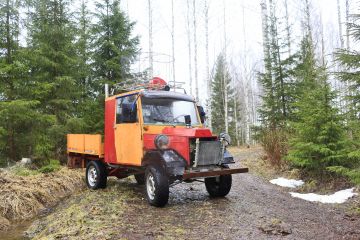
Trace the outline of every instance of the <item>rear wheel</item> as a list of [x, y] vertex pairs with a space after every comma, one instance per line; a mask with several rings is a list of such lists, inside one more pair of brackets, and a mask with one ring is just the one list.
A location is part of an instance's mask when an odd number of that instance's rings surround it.
[[166, 175], [164, 170], [159, 166], [150, 166], [146, 169], [145, 176], [146, 184], [145, 184], [147, 200], [148, 200], [149, 204], [158, 207], [162, 207], [166, 205], [168, 201], [169, 195], [169, 181], [167, 175]]
[[221, 176], [206, 178], [205, 179], [205, 185], [208, 192], [211, 197], [223, 197], [227, 195], [230, 192], [232, 184], [232, 176], [230, 175], [221, 175]]
[[86, 171], [86, 182], [88, 187], [93, 190], [101, 188], [105, 188], [107, 183], [107, 177], [106, 168], [103, 162], [99, 161], [91, 161], [87, 164]]
[[142, 185], [146, 184], [145, 183], [145, 173], [140, 173], [142, 174], [135, 174], [134, 176], [137, 183], [137, 184]]

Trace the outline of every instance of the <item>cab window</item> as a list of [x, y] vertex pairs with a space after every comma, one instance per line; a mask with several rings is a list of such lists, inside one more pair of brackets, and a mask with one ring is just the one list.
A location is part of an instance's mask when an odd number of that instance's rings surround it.
[[127, 123], [133, 123], [137, 122], [137, 106], [136, 101], [137, 99], [137, 95], [128, 95], [130, 96], [126, 96], [118, 98], [117, 97], [116, 117], [116, 124]]

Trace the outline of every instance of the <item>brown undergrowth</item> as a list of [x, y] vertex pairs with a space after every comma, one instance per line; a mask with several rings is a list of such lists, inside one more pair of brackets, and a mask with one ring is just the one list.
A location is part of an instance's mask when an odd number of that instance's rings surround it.
[[34, 216], [49, 205], [55, 204], [62, 198], [68, 195], [74, 191], [84, 186], [83, 173], [77, 170], [70, 170], [64, 167], [55, 172], [43, 174], [41, 173], [33, 175], [24, 176], [20, 176], [9, 170], [0, 170], [0, 231], [8, 229], [12, 221], [16, 221], [30, 218]]

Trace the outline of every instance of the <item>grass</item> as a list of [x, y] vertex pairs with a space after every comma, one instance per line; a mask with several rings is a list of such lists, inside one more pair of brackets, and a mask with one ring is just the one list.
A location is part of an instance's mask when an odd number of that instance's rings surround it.
[[83, 176], [82, 172], [75, 170], [70, 170], [64, 167], [59, 166], [59, 170], [52, 172], [46, 174], [36, 170], [30, 170], [23, 167], [17, 167], [10, 170], [4, 170], [0, 171], [0, 224], [3, 222], [30, 218], [34, 216], [48, 205], [55, 203], [65, 196], [84, 185]]
[[94, 191], [89, 190], [76, 194], [70, 199], [66, 200], [65, 204], [57, 207], [57, 211], [46, 217], [45, 221], [38, 225], [36, 224], [30, 227], [28, 231], [29, 237], [39, 239], [56, 239], [60, 238], [79, 239], [83, 239], [82, 236], [88, 236], [92, 239], [108, 239], [103, 237], [108, 235], [109, 239], [118, 234], [125, 223], [127, 229], [132, 227], [125, 221], [121, 220], [130, 216], [123, 216], [124, 212], [130, 207], [127, 201], [134, 199], [138, 199], [140, 196], [135, 196], [132, 188], [126, 185], [130, 178], [122, 180], [123, 185], [118, 184], [117, 180], [110, 178], [107, 188]]
[[230, 147], [229, 150], [234, 156], [234, 158], [239, 160], [242, 166], [248, 167], [250, 172], [267, 180], [269, 180], [281, 176], [289, 178], [295, 178], [299, 177], [299, 172], [296, 170], [291, 170], [284, 164], [282, 168], [274, 167], [264, 158], [265, 154], [261, 146], [251, 146], [250, 148], [244, 147]]
[[29, 176], [33, 176], [42, 173], [49, 173], [54, 172], [60, 170], [61, 166], [59, 161], [57, 160], [50, 160], [48, 164], [43, 166], [39, 168], [36, 168], [32, 166], [29, 167], [21, 165], [15, 165], [9, 169], [11, 173], [17, 176], [22, 176], [24, 177]]

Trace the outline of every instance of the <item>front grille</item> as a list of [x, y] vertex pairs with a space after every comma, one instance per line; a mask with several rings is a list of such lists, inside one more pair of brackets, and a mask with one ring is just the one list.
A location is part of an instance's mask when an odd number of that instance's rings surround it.
[[198, 158], [197, 162], [197, 166], [215, 165], [219, 163], [222, 159], [222, 147], [220, 141], [201, 141], [197, 144], [199, 144], [197, 158]]

